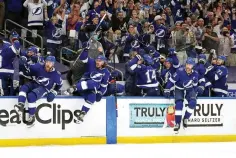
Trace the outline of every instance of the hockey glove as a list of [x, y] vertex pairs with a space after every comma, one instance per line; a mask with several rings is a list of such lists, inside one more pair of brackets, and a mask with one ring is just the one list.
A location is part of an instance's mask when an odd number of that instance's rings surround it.
[[164, 95], [166, 98], [170, 98], [170, 89], [164, 89]]
[[19, 87], [19, 81], [17, 80], [13, 80], [13, 88], [16, 89]]
[[167, 51], [169, 51], [169, 55], [173, 55], [177, 53], [176, 52], [174, 48], [171, 48]]
[[55, 90], [51, 90], [47, 95], [47, 102], [52, 102], [55, 98], [57, 96], [57, 92]]
[[204, 91], [204, 87], [203, 86], [199, 86], [199, 88], [198, 86], [196, 92], [197, 90], [197, 96], [201, 96], [202, 95]]
[[27, 58], [25, 56], [21, 56], [19, 60], [19, 65], [25, 65], [27, 62]]
[[100, 102], [100, 100], [101, 100], [103, 95], [102, 94], [100, 91], [96, 94], [96, 102]]

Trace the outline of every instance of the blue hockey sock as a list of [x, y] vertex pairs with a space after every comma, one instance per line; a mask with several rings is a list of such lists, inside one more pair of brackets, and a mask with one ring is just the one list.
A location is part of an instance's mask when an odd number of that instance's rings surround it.
[[184, 117], [184, 119], [189, 119], [191, 116], [196, 106], [196, 100], [191, 100], [190, 99], [189, 104], [186, 110]]
[[175, 122], [176, 124], [180, 124], [181, 122], [182, 116], [183, 102], [184, 101], [179, 100], [177, 102], [176, 100], [175, 113]]
[[88, 113], [89, 109], [90, 111], [91, 105], [92, 104], [85, 102], [85, 104], [83, 105], [81, 110], [87, 113]]
[[29, 112], [29, 115], [35, 115], [36, 111], [36, 107], [30, 107], [28, 108]]

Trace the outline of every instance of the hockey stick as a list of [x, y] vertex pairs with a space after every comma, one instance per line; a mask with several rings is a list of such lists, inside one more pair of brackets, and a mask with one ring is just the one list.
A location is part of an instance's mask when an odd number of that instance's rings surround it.
[[[106, 13], [102, 18], [97, 26], [93, 32], [93, 33], [90, 37], [88, 41], [90, 41], [93, 36], [96, 32], [105, 18], [106, 17]], [[72, 70], [72, 69], [76, 63], [79, 59], [79, 55], [73, 63], [70, 70]], [[82, 52], [84, 50], [83, 48]]]

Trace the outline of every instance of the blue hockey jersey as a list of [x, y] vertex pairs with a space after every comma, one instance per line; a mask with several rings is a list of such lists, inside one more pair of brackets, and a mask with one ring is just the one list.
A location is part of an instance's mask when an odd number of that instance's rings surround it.
[[195, 89], [197, 87], [198, 83], [198, 74], [197, 72], [193, 70], [191, 74], [187, 74], [187, 72], [186, 72], [184, 67], [181, 67], [170, 77], [166, 87], [166, 89], [170, 89], [175, 83], [175, 88], [179, 89], [180, 90], [185, 90], [194, 88]]
[[47, 39], [47, 43], [58, 44], [58, 45], [62, 43], [62, 20], [60, 20], [59, 19], [58, 24], [52, 25], [54, 24], [50, 21], [46, 21], [45, 25], [46, 27], [46, 33]]
[[37, 63], [35, 64], [28, 65], [28, 69], [30, 73], [33, 77], [35, 82], [41, 86], [45, 87], [48, 91], [52, 90], [52, 89], [57, 91], [61, 88], [63, 83], [60, 72], [56, 71], [54, 67], [51, 72], [46, 72], [45, 67], [44, 65]]
[[180, 66], [179, 60], [178, 59], [175, 53], [174, 55], [170, 55], [169, 57], [172, 61], [172, 66], [168, 69], [166, 68], [162, 69], [161, 74], [161, 84], [165, 87], [169, 79], [176, 71]]
[[[95, 59], [90, 58], [88, 55], [88, 51], [86, 49], [80, 54], [79, 58], [82, 62], [86, 64], [85, 67], [86, 70], [84, 71], [86, 72], [83, 77], [85, 79], [91, 79], [91, 76], [103, 76], [101, 77], [103, 78], [99, 79], [94, 78], [93, 80], [96, 80], [100, 85], [98, 89], [96, 90], [100, 93], [104, 95], [107, 90], [108, 82], [109, 84], [110, 73], [107, 68], [98, 69], [96, 66], [96, 64]], [[97, 75], [92, 75], [92, 74], [96, 74]]]
[[135, 73], [136, 71], [136, 83], [137, 87], [145, 89], [148, 88], [158, 87], [159, 83], [157, 80], [156, 75], [156, 70], [151, 66], [147, 66], [143, 64], [138, 65], [137, 63], [139, 59], [136, 57], [129, 62], [130, 65], [129, 66]]
[[167, 45], [167, 36], [168, 32], [167, 28], [163, 25], [157, 25], [156, 23], [152, 24], [154, 25], [155, 37], [155, 42], [152, 44], [155, 44], [157, 50], [159, 50], [161, 48], [165, 48]]
[[210, 81], [211, 81], [212, 85], [212, 91], [217, 92], [224, 93], [226, 96], [228, 93], [228, 89], [227, 80], [228, 74], [228, 70], [224, 65], [220, 65], [220, 66], [215, 65], [213, 69], [211, 70], [213, 71], [208, 72], [207, 76]]
[[22, 76], [23, 76], [29, 79], [33, 79], [33, 77], [30, 72], [29, 73], [28, 66], [26, 66], [30, 64], [34, 64], [38, 63], [42, 65], [44, 65], [45, 61], [44, 62], [44, 57], [36, 55], [30, 56], [27, 55], [27, 51], [23, 51], [20, 53], [21, 57], [22, 59], [22, 57], [26, 59], [27, 63], [26, 65], [24, 64], [19, 64], [19, 75]]
[[19, 52], [16, 52], [20, 50], [16, 50], [16, 48], [10, 43], [6, 41], [3, 41], [3, 45], [2, 50], [0, 53], [0, 76], [1, 76], [5, 74], [13, 74], [14, 72], [14, 68], [13, 63], [14, 59], [18, 53]]

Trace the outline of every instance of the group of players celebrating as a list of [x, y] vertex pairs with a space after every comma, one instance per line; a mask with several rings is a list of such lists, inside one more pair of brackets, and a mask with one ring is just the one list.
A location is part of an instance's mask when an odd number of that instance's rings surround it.
[[[228, 72], [224, 64], [226, 60], [226, 56], [219, 56], [208, 61], [205, 54], [200, 53], [197, 60], [192, 58], [188, 58], [185, 65], [180, 65], [174, 49], [169, 49], [169, 53], [166, 59], [152, 46], [146, 46], [142, 49], [130, 51], [130, 59], [126, 64], [126, 80], [125, 87], [127, 95], [150, 96], [158, 96], [163, 95], [168, 98], [174, 95], [175, 101], [175, 119], [176, 123], [174, 127], [174, 131], [180, 130], [181, 120], [183, 123], [183, 127], [187, 127], [186, 123], [196, 106], [196, 100], [198, 96], [203, 96], [226, 97], [228, 92], [227, 79]], [[4, 41], [2, 51], [0, 55], [1, 63], [0, 67], [1, 95], [11, 94], [11, 91], [7, 90], [7, 84], [3, 84], [10, 80], [14, 91], [19, 88], [18, 104], [14, 108], [21, 117], [25, 107], [26, 100], [28, 103], [29, 117], [26, 124], [30, 127], [34, 125], [35, 115], [37, 105], [36, 101], [46, 96], [48, 102], [53, 102], [63, 83], [60, 72], [56, 71], [54, 65], [56, 61], [55, 56], [42, 57], [39, 53], [37, 48], [33, 46], [29, 47], [25, 52], [20, 49], [19, 36], [16, 32], [12, 32], [10, 38], [9, 42]], [[67, 90], [67, 94], [72, 94], [76, 91], [84, 98], [85, 102], [80, 111], [80, 114], [77, 119], [77, 123], [83, 122], [85, 116], [95, 102], [99, 102], [106, 93], [112, 77], [108, 69], [106, 68], [107, 60], [103, 55], [99, 55], [97, 58], [93, 59], [88, 56], [88, 51], [90, 47], [88, 41], [84, 46], [79, 58], [82, 62], [86, 64], [86, 70], [82, 78], [70, 88]], [[188, 101], [188, 107], [182, 121], [182, 112], [184, 98]], [[14, 65], [15, 58], [18, 58], [19, 63]], [[20, 75], [18, 78], [14, 75], [18, 70]], [[117, 89], [117, 86], [112, 87]], [[115, 90], [114, 92], [119, 92]]]
[[[207, 59], [206, 55], [202, 53], [198, 53], [198, 59], [191, 58], [187, 58], [185, 65], [180, 65], [174, 49], [169, 49], [168, 57], [165, 59], [151, 46], [147, 46], [142, 50], [138, 50], [132, 51], [130, 55], [131, 59], [127, 62], [126, 67], [126, 77], [129, 79], [126, 82], [126, 89], [130, 95], [143, 96], [159, 96], [162, 94], [167, 98], [174, 97], [175, 101], [175, 122], [174, 131], [177, 132], [180, 130], [181, 120], [185, 129], [187, 126], [187, 121], [191, 116], [196, 106], [197, 101], [196, 100], [198, 96], [227, 97], [228, 92], [228, 88], [227, 81], [228, 71], [224, 64], [226, 60], [226, 56], [220, 56], [216, 57], [214, 54], [210, 62]], [[182, 121], [182, 116], [183, 104], [185, 98], [188, 102], [188, 106], [186, 110]]]

